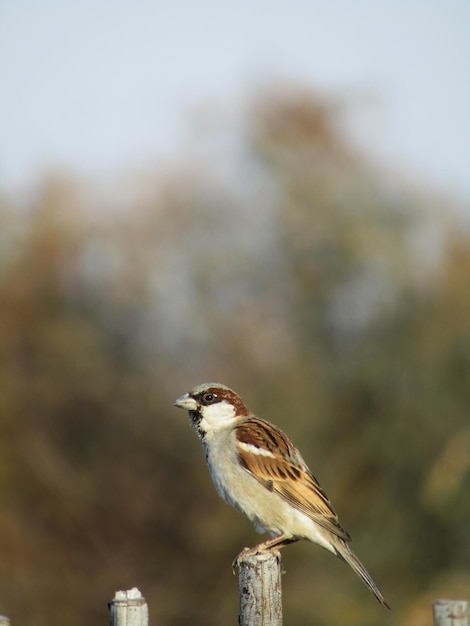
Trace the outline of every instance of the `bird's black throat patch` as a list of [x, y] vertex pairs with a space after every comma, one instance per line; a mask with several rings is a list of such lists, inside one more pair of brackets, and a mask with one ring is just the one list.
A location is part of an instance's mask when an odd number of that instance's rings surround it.
[[196, 410], [191, 410], [193, 411], [189, 411], [189, 415], [192, 428], [196, 431], [200, 439], [203, 441], [206, 433], [200, 426], [202, 420], [202, 416], [200, 412]]

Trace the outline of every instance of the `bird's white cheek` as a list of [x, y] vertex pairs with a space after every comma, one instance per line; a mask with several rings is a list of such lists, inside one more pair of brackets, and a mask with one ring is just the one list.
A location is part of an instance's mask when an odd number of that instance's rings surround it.
[[202, 419], [200, 425], [203, 430], [207, 432], [215, 431], [228, 425], [236, 419], [236, 414], [234, 406], [232, 404], [225, 402], [219, 402], [219, 403], [202, 408]]

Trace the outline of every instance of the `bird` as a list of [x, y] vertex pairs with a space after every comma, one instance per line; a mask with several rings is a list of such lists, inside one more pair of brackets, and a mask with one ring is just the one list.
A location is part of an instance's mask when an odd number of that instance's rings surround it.
[[257, 532], [269, 532], [270, 538], [252, 547], [243, 549], [233, 563], [235, 567], [245, 557], [274, 551], [300, 540], [307, 540], [319, 545], [350, 565], [383, 607], [391, 608], [366, 569], [348, 545], [351, 540], [349, 533], [343, 528], [329, 499], [298, 450], [282, 430], [269, 422], [254, 415], [232, 389], [220, 383], [204, 383], [193, 388], [174, 402], [174, 406], [188, 411], [189, 421], [202, 443], [206, 460], [216, 491], [224, 501], [246, 516], [254, 525]]

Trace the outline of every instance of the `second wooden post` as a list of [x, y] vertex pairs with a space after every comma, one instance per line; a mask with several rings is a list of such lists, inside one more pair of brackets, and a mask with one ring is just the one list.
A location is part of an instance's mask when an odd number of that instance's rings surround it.
[[243, 557], [238, 564], [239, 568], [240, 612], [239, 622], [240, 626], [282, 626], [282, 601], [281, 578], [281, 560], [280, 553], [273, 552]]

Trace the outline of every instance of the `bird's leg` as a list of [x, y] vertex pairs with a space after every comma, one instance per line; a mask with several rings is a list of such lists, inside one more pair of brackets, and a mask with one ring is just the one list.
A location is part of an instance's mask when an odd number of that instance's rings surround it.
[[239, 566], [242, 559], [248, 556], [252, 556], [277, 550], [291, 543], [298, 541], [298, 539], [281, 534], [281, 535], [273, 537], [250, 548], [248, 547], [244, 548], [232, 563], [232, 570], [235, 574], [235, 569]]

